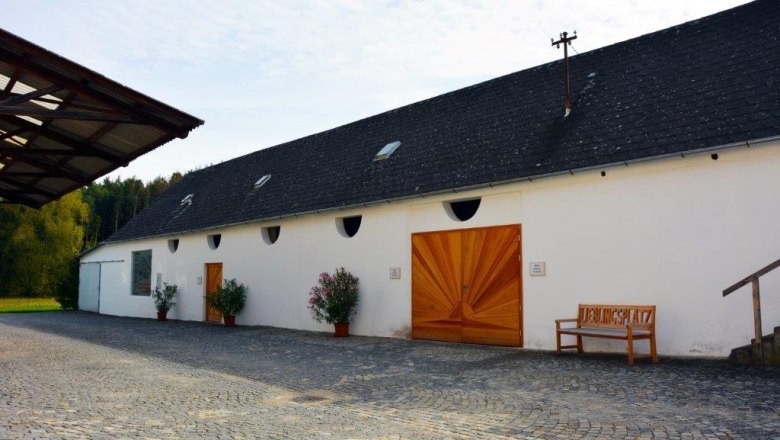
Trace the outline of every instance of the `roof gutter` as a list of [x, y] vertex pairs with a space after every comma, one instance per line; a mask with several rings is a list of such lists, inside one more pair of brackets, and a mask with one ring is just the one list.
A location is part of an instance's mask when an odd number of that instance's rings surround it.
[[200, 232], [271, 221], [304, 216], [314, 214], [318, 214], [386, 204], [401, 201], [451, 193], [455, 193], [522, 182], [531, 182], [541, 179], [590, 171], [629, 165], [676, 157], [684, 158], [688, 156], [736, 148], [743, 146], [747, 148], [775, 141], [780, 141], [780, 135], [743, 141], [681, 152], [664, 154], [625, 161], [613, 162], [605, 164], [518, 178], [509, 179], [435, 191], [425, 193], [378, 200], [350, 205], [301, 212], [261, 218], [239, 222], [175, 232], [107, 242], [101, 242], [96, 247], [82, 253], [79, 257], [87, 254], [105, 244], [112, 244]]

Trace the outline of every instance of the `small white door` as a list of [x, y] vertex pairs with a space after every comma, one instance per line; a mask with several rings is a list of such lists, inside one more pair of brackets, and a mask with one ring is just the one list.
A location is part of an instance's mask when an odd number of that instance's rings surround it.
[[101, 263], [83, 263], [80, 265], [79, 284], [79, 309], [84, 311], [99, 312], [100, 279]]

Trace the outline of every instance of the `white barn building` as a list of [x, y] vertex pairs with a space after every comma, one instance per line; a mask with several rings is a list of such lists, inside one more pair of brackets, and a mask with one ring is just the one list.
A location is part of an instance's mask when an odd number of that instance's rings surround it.
[[[105, 314], [152, 318], [156, 312], [148, 291], [162, 281], [179, 285], [178, 303], [168, 317], [184, 320], [210, 320], [204, 300], [208, 286], [233, 277], [250, 287], [247, 306], [236, 323], [313, 330], [331, 330], [313, 320], [307, 307], [308, 292], [320, 272], [343, 266], [361, 279], [361, 299], [351, 329], [352, 334], [397, 337], [415, 337], [555, 349], [554, 319], [574, 317], [578, 304], [656, 304], [659, 354], [723, 356], [753, 336], [752, 302], [749, 291], [722, 298], [721, 290], [780, 257], [780, 2], [763, 0], [570, 58], [573, 111], [563, 118], [562, 62], [549, 63], [419, 102], [191, 173], [109, 239], [82, 257], [80, 307]], [[762, 277], [764, 334], [780, 323], [780, 273]], [[586, 350], [622, 350], [624, 345], [586, 339]], [[492, 330], [472, 335], [468, 329], [475, 324]]]

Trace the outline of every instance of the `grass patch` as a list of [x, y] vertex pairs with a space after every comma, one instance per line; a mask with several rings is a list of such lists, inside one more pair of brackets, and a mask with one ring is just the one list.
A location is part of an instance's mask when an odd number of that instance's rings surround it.
[[62, 310], [60, 304], [53, 298], [0, 298], [0, 313], [14, 313], [37, 312], [45, 312]]

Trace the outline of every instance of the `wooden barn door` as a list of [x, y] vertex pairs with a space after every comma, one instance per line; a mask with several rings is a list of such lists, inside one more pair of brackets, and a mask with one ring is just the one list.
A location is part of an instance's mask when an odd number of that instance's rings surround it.
[[461, 297], [462, 262], [461, 253], [462, 249], [460, 232], [445, 232], [441, 233], [420, 233], [412, 235], [412, 338], [451, 341], [462, 341], [462, 331], [461, 322], [462, 318]]
[[[208, 263], [206, 266], [206, 297], [213, 295], [222, 283], [222, 263]], [[213, 322], [221, 322], [222, 317], [220, 312], [208, 305], [208, 301], [207, 300], [205, 305], [206, 311], [206, 321]]]
[[522, 346], [521, 319], [521, 293], [520, 226], [516, 225], [462, 230], [412, 234], [412, 334], [414, 338], [516, 346]]

